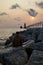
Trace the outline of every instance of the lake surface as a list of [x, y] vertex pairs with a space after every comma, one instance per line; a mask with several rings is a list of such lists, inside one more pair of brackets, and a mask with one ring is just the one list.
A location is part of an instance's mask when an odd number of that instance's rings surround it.
[[5, 41], [6, 43], [7, 38], [10, 38], [8, 37], [12, 35], [12, 33], [16, 33], [18, 31], [22, 31], [26, 29], [14, 28], [3, 28], [1, 29], [0, 27], [0, 49], [3, 49], [4, 47]]
[[26, 29], [14, 28], [3, 28], [1, 29], [0, 27], [0, 39], [7, 39], [10, 35], [11, 37], [12, 33], [16, 33], [18, 31], [22, 31]]

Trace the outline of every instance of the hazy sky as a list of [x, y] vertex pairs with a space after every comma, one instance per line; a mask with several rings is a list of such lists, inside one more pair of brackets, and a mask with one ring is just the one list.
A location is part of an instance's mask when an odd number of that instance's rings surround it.
[[0, 0], [0, 28], [3, 27], [17, 27], [24, 24], [25, 23], [28, 25], [42, 21], [43, 21], [43, 0]]

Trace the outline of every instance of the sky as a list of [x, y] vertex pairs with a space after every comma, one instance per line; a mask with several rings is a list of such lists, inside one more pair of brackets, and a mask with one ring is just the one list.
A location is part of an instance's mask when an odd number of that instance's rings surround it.
[[43, 20], [43, 0], [0, 0], [0, 28], [9, 27], [19, 27], [19, 26], [24, 24], [25, 22], [28, 26], [29, 25], [39, 22], [42, 22]]

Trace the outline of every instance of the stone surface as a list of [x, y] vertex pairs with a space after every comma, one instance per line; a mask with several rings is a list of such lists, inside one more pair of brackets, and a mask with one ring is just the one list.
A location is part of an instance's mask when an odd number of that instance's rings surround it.
[[38, 40], [39, 40], [43, 41], [43, 33], [39, 35]]
[[27, 64], [25, 65], [43, 65], [43, 52], [42, 51], [34, 50]]
[[0, 65], [2, 65], [1, 62]]
[[33, 43], [28, 46], [26, 46], [35, 50], [42, 50], [43, 52], [43, 42], [39, 42], [37, 43]]
[[23, 47], [18, 47], [16, 48], [9, 48], [1, 50], [0, 51], [0, 63], [3, 63], [5, 65], [5, 64], [8, 65], [23, 65], [27, 63], [28, 60], [27, 57], [28, 59], [27, 54], [25, 51]]

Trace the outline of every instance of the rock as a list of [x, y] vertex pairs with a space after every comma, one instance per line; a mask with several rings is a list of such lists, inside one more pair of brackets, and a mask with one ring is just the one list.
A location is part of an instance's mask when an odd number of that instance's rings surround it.
[[43, 41], [43, 33], [39, 35], [38, 40], [39, 40]]
[[2, 65], [1, 62], [0, 65]]
[[43, 65], [43, 52], [42, 51], [34, 50], [27, 64], [25, 65]]
[[42, 50], [43, 52], [43, 42], [39, 42], [37, 43], [33, 43], [28, 46], [28, 48], [30, 48], [36, 50]]
[[27, 63], [28, 59], [27, 54], [24, 49], [23, 47], [19, 47], [15, 48], [9, 48], [1, 50], [0, 51], [0, 62], [4, 65], [23, 65]]

